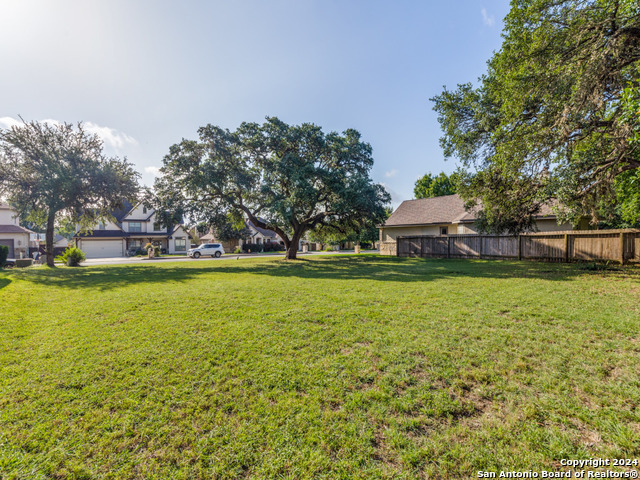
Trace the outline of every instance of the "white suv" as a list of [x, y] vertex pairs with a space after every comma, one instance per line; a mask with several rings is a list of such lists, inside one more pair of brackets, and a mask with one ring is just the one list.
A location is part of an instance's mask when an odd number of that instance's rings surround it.
[[198, 258], [202, 255], [209, 255], [218, 258], [225, 253], [223, 248], [221, 244], [215, 243], [209, 243], [205, 244], [202, 244], [195, 248], [187, 250], [188, 256], [194, 258]]

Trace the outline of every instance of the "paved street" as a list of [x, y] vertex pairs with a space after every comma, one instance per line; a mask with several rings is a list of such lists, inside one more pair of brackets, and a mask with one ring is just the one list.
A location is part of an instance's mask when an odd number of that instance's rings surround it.
[[[121, 257], [88, 259], [81, 264], [88, 266], [95, 265], [130, 264], [145, 264], [170, 261], [179, 262], [200, 262], [217, 261], [237, 258], [240, 260], [249, 258], [266, 257], [284, 257], [284, 254], [227, 254], [219, 258], [202, 257], [198, 259], [190, 258], [186, 256], [164, 256], [151, 260], [145, 257]], [[343, 250], [345, 251], [319, 252], [298, 253], [299, 258], [312, 255], [329, 255], [354, 254], [354, 250]], [[377, 250], [363, 250], [362, 253], [377, 253]]]

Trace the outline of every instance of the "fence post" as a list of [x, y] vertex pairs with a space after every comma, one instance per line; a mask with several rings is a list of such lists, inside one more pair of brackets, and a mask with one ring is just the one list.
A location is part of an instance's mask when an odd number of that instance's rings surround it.
[[519, 261], [522, 260], [522, 247], [521, 236], [519, 233], [518, 238], [518, 259]]
[[479, 258], [481, 258], [483, 253], [483, 236], [481, 235], [479, 235]]
[[564, 255], [564, 260], [566, 264], [569, 260], [569, 236], [570, 235], [566, 234], [564, 236], [564, 246], [565, 250]]
[[451, 241], [452, 237], [447, 237], [447, 258], [450, 258], [451, 248]]
[[623, 265], [625, 264], [625, 236], [624, 232], [620, 232], [620, 264]]

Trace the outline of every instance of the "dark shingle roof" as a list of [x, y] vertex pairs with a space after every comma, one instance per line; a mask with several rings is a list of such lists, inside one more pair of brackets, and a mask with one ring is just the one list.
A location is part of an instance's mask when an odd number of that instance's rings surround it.
[[144, 238], [159, 237], [168, 237], [170, 233], [164, 232], [128, 232], [127, 236], [130, 237], [140, 237]]
[[123, 208], [119, 209], [113, 211], [112, 214], [115, 218], [118, 223], [122, 222], [123, 220], [133, 207], [133, 204], [125, 200], [123, 203]]
[[20, 226], [14, 225], [0, 225], [0, 233], [26, 233], [28, 234], [35, 233], [30, 230]]
[[127, 233], [121, 230], [99, 230], [97, 229], [90, 232], [84, 233], [76, 233], [74, 237], [81, 238], [123, 238], [127, 237]]
[[264, 236], [268, 238], [274, 238], [276, 237], [276, 233], [271, 230], [261, 228], [256, 226], [249, 220], [247, 220], [247, 225], [263, 235]]

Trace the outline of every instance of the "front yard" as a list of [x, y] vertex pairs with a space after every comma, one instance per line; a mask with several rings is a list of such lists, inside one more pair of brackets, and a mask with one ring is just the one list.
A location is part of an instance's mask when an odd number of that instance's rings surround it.
[[467, 478], [480, 471], [557, 469], [559, 459], [638, 457], [640, 441], [640, 269], [592, 271], [576, 265], [518, 262], [402, 259], [364, 255], [317, 257], [291, 262], [270, 258], [257, 259], [48, 269], [44, 267], [0, 272], [0, 479], [181, 478]]

